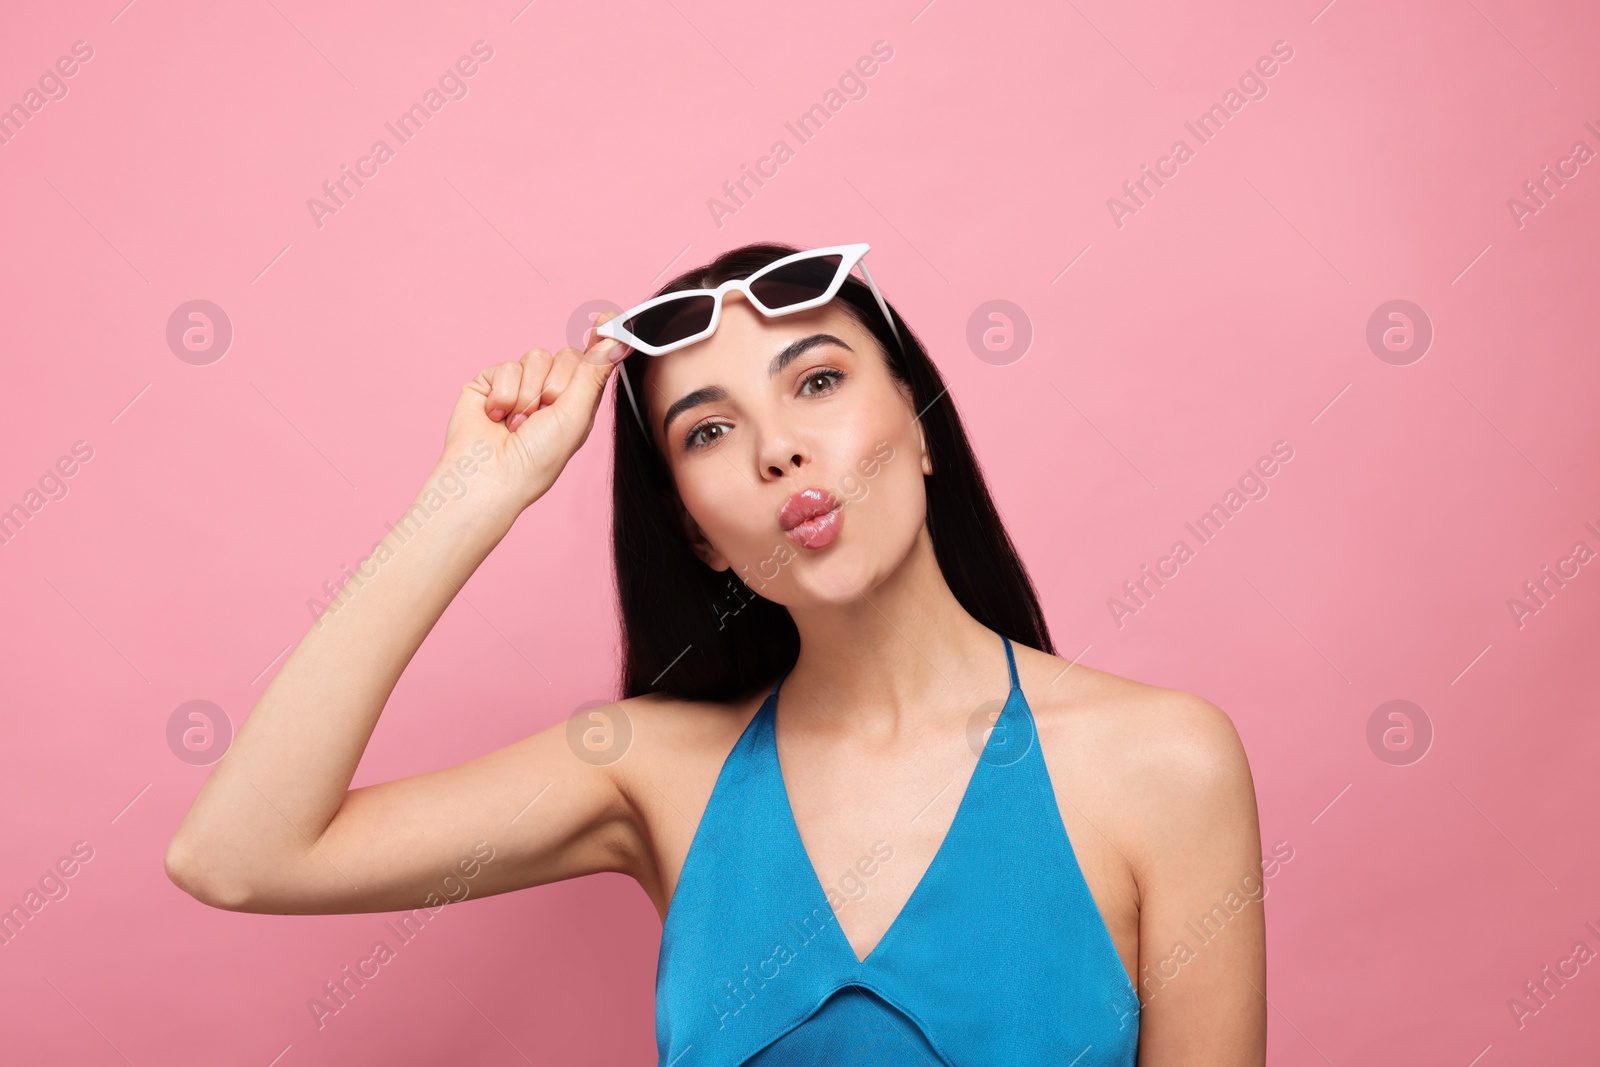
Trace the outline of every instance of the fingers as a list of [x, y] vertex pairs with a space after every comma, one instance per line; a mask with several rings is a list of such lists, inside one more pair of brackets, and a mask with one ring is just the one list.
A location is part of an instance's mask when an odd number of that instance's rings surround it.
[[[485, 372], [489, 377], [490, 387], [485, 402], [486, 411], [491, 421], [500, 421], [514, 410], [524, 374], [524, 364], [517, 361], [504, 361]], [[542, 370], [538, 374], [542, 379]]]
[[584, 400], [596, 400], [613, 366], [632, 352], [630, 347], [616, 340], [597, 336], [594, 328], [617, 316], [617, 312], [604, 312], [595, 316], [594, 326], [585, 331], [584, 338], [589, 347], [583, 352], [569, 345], [553, 354], [542, 348], [531, 348], [520, 360], [506, 361], [485, 370], [479, 379], [486, 383], [484, 407], [490, 421], [504, 421], [508, 432], [515, 432], [529, 416], [569, 392], [575, 379], [582, 379]]
[[517, 394], [505, 422], [508, 431], [514, 432], [530, 413], [537, 408], [537, 394], [553, 361], [551, 354], [543, 348], [536, 347], [527, 351], [520, 361], [523, 369]]
[[524, 359], [526, 364], [537, 352], [536, 365], [545, 369], [543, 375], [534, 373], [532, 365], [524, 372], [516, 404], [506, 424], [509, 431], [515, 432], [525, 419], [540, 408], [551, 404], [566, 389], [581, 361], [583, 355], [569, 345], [561, 349], [552, 357], [542, 349], [533, 349]]
[[596, 328], [618, 315], [613, 312], [602, 312], [595, 317], [593, 327], [584, 334], [589, 343], [583, 357], [585, 363], [603, 367], [620, 361], [633, 351], [628, 346], [619, 341], [598, 336]]

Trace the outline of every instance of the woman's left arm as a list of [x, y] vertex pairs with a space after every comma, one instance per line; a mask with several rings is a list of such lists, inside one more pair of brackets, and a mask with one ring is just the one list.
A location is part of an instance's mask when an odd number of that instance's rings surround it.
[[1133, 777], [1139, 809], [1140, 839], [1134, 847], [1140, 893], [1138, 993], [1141, 1003], [1138, 1065], [1144, 1067], [1258, 1067], [1265, 1064], [1267, 1015], [1263, 868], [1255, 793], [1246, 754], [1231, 720], [1219, 707], [1191, 694], [1169, 691], [1158, 714], [1144, 716], [1144, 740]]

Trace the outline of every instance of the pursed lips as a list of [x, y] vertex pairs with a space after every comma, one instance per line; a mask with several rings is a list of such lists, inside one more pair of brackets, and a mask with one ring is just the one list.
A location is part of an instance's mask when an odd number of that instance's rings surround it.
[[780, 526], [790, 541], [808, 548], [823, 548], [837, 538], [842, 517], [842, 508], [837, 498], [828, 490], [817, 487], [807, 487], [791, 495], [780, 509], [778, 517]]

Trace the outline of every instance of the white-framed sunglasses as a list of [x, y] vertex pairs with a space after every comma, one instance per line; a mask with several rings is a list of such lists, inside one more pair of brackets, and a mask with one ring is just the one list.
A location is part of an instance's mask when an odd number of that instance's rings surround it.
[[[870, 244], [858, 243], [817, 248], [792, 254], [767, 264], [743, 279], [727, 279], [716, 288], [672, 292], [646, 301], [596, 327], [596, 335], [616, 340], [651, 356], [660, 356], [703, 340], [714, 333], [719, 323], [724, 293], [737, 289], [763, 316], [774, 317], [799, 312], [825, 304], [837, 295], [854, 267], [859, 267], [903, 355], [903, 344], [887, 305], [863, 260]], [[647, 440], [650, 436], [624, 366], [618, 366], [629, 403]]]

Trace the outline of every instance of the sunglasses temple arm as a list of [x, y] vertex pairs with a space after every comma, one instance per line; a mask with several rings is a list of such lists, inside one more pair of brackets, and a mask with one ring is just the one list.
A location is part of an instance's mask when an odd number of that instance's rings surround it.
[[624, 365], [619, 364], [618, 369], [631, 408], [642, 431], [647, 439], [650, 435], [646, 429], [632, 389], [631, 384]]
[[900, 336], [888, 307], [867, 266], [864, 257], [857, 262], [892, 332], [904, 355], [904, 343]]

